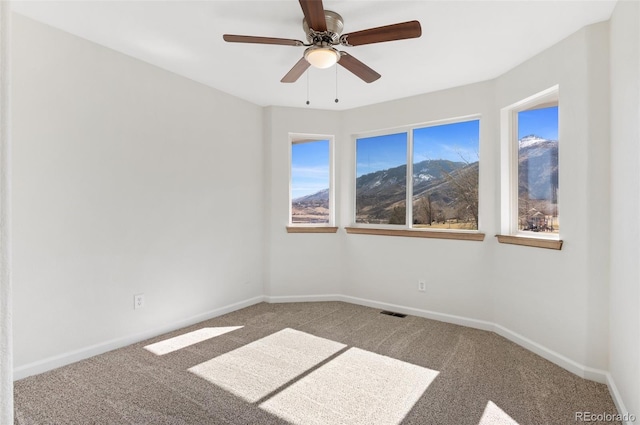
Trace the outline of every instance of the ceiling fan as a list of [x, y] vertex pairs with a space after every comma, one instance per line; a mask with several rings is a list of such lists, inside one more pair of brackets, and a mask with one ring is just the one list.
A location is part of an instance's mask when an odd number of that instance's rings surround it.
[[327, 68], [335, 64], [336, 62], [366, 82], [370, 83], [377, 80], [381, 75], [351, 55], [346, 52], [337, 50], [334, 46], [341, 45], [349, 47], [405, 39], [421, 37], [421, 25], [417, 20], [368, 29], [342, 35], [343, 25], [343, 19], [338, 13], [323, 9], [322, 0], [299, 0], [304, 15], [303, 28], [308, 42], [292, 39], [224, 34], [223, 39], [228, 42], [266, 44], [296, 46], [307, 46], [304, 55], [282, 79], [282, 83], [293, 83], [312, 65], [318, 68]]

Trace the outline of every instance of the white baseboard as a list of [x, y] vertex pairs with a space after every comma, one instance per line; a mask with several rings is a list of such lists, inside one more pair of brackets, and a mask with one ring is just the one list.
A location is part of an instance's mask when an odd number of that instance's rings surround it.
[[493, 323], [481, 320], [473, 319], [460, 316], [409, 307], [350, 296], [341, 296], [340, 301], [348, 302], [361, 305], [402, 313], [458, 325], [465, 326], [482, 330], [493, 331]]
[[582, 378], [605, 384], [607, 383], [607, 371], [592, 368], [578, 363], [571, 359], [525, 337], [501, 325], [493, 324], [493, 332], [511, 341], [532, 352]]
[[[636, 414], [636, 420], [639, 413], [633, 412], [629, 412], [626, 408], [624, 403], [611, 374], [608, 371], [606, 374], [607, 380], [607, 384], [610, 393], [612, 397], [618, 411], [622, 415], [627, 415], [630, 413]], [[624, 425], [634, 425], [635, 421], [628, 420], [623, 422]]]
[[170, 324], [139, 333], [120, 338], [114, 339], [90, 346], [64, 353], [14, 368], [14, 381], [38, 374], [116, 349], [148, 339], [153, 337], [185, 327], [216, 317], [265, 301], [265, 297], [259, 296], [186, 318]]
[[367, 306], [391, 310], [403, 313], [445, 322], [493, 332], [552, 362], [557, 365], [583, 378], [595, 381], [601, 383], [607, 383], [607, 372], [582, 365], [527, 338], [501, 325], [492, 322], [425, 310], [347, 296], [342, 296], [341, 300]]
[[[494, 332], [557, 365], [583, 378], [607, 384], [618, 411], [622, 414], [627, 413], [621, 397], [610, 373], [582, 365], [519, 334], [503, 326], [491, 322], [431, 311], [345, 295], [335, 294], [325, 294], [321, 295], [277, 296], [259, 296], [193, 316], [155, 329], [82, 348], [21, 366], [14, 369], [14, 381], [33, 375], [41, 373], [150, 338], [188, 326], [265, 301], [271, 303], [339, 301], [403, 313], [482, 330]], [[629, 421], [626, 425], [633, 425]]]
[[340, 301], [344, 301], [340, 298], [344, 296], [337, 294], [327, 294], [323, 295], [310, 295], [288, 296], [265, 296], [264, 300], [269, 303], [282, 303], [305, 302], [317, 302]]
[[511, 341], [582, 378], [605, 384], [609, 382], [607, 377], [608, 372], [581, 365], [565, 356], [547, 348], [501, 325], [492, 322], [410, 307], [344, 295], [325, 294], [327, 295], [285, 296], [265, 297], [265, 301], [272, 303], [293, 302], [340, 301], [417, 316], [472, 328], [493, 332]]

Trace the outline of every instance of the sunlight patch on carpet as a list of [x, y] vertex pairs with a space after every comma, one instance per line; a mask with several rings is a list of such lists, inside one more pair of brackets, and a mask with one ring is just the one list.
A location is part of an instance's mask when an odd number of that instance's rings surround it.
[[195, 366], [188, 370], [193, 373], [250, 402], [254, 402], [264, 397], [345, 347], [343, 344], [295, 330], [287, 328]]
[[488, 401], [480, 421], [478, 425], [520, 425], [492, 401]]
[[244, 326], [232, 326], [230, 327], [210, 327], [204, 328], [171, 338], [145, 346], [145, 349], [157, 355], [162, 355], [173, 352], [178, 350], [198, 343], [224, 334], [241, 328]]
[[356, 348], [350, 349], [261, 404], [261, 408], [293, 424], [303, 425], [364, 424], [399, 424], [435, 378], [440, 372]]

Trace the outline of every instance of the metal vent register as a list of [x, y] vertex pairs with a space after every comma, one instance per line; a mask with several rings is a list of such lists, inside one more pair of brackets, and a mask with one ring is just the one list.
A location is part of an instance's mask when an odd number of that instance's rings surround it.
[[403, 318], [406, 317], [406, 314], [399, 313], [395, 312], [387, 311], [381, 311], [380, 314], [388, 315], [390, 316]]

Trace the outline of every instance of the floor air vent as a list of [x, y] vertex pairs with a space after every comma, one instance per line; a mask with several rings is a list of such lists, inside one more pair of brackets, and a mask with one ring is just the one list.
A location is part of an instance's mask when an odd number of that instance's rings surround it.
[[388, 315], [390, 316], [403, 318], [406, 317], [406, 314], [399, 313], [395, 312], [387, 311], [381, 311], [381, 314]]

